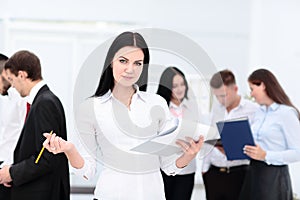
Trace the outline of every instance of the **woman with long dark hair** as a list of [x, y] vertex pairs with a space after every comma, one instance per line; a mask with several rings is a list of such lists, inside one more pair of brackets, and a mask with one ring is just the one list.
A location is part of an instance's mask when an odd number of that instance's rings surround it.
[[300, 132], [299, 113], [296, 107], [293, 105], [274, 75], [269, 71], [265, 69], [258, 69], [249, 76], [248, 80], [251, 91], [251, 96], [254, 97], [256, 102], [261, 105], [255, 115], [254, 122], [252, 126], [253, 135], [257, 146], [252, 146], [246, 145], [244, 151], [251, 159], [249, 171], [246, 176], [243, 188], [240, 197], [241, 200], [251, 200], [255, 199], [262, 200], [293, 200], [293, 195], [288, 165], [293, 162], [300, 161]]
[[[102, 166], [94, 194], [94, 199], [109, 200], [113, 199], [148, 200], [161, 200], [165, 199], [163, 188], [163, 183], [159, 168], [164, 169], [165, 173], [174, 175], [187, 165], [196, 155], [203, 143], [203, 137], [200, 138], [200, 142], [196, 143], [193, 139], [187, 142], [179, 141], [176, 143], [182, 148], [183, 152], [180, 156], [176, 155], [169, 157], [147, 154], [133, 153], [131, 149], [147, 141], [149, 134], [154, 135], [165, 128], [169, 118], [169, 111], [163, 98], [158, 95], [145, 92], [147, 85], [148, 74], [149, 54], [148, 47], [143, 37], [139, 33], [125, 32], [116, 37], [109, 49], [106, 57], [103, 70], [98, 87], [93, 97], [88, 99], [81, 107], [77, 113], [77, 128], [89, 150], [92, 155], [93, 163], [89, 165], [90, 161], [82, 157], [78, 152], [73, 144], [54, 135], [46, 134], [47, 139], [44, 144], [48, 151], [55, 153], [65, 152], [72, 166], [80, 171], [85, 179], [89, 179], [93, 176], [95, 169], [95, 160], [100, 159]], [[162, 115], [155, 115], [151, 112], [153, 107], [158, 107], [162, 108]], [[152, 123], [152, 129], [140, 128], [141, 127], [146, 127]]]
[[[171, 66], [165, 69], [161, 75], [158, 89], [157, 94], [161, 96], [166, 100], [172, 115], [177, 118], [181, 121], [189, 115], [192, 114], [197, 115], [194, 105], [193, 107], [189, 102], [188, 93], [188, 85], [187, 81], [183, 72], [176, 67]], [[196, 168], [196, 164], [195, 160], [192, 160], [189, 165], [178, 174], [174, 176], [167, 175], [164, 171], [161, 171], [163, 177], [165, 190], [166, 200], [190, 200], [191, 198], [194, 185], [194, 180]]]

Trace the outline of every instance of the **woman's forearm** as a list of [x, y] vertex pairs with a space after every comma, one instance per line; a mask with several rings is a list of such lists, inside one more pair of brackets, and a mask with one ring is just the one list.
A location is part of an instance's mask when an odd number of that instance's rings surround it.
[[70, 149], [65, 152], [65, 154], [67, 157], [72, 167], [75, 167], [73, 168], [79, 169], [83, 167], [84, 165], [84, 160], [80, 154], [77, 150], [74, 144], [72, 143], [70, 143]]

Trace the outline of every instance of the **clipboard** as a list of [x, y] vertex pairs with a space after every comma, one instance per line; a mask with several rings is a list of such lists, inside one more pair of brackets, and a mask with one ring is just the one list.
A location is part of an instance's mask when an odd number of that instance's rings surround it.
[[242, 117], [244, 118], [238, 118], [222, 121], [220, 121], [216, 123], [218, 130], [219, 131], [222, 143], [226, 156], [228, 160], [232, 160], [251, 159], [245, 153], [244, 155], [243, 149], [245, 145], [250, 145], [255, 146], [254, 140], [253, 137], [248, 118], [246, 117]]
[[206, 140], [205, 143], [208, 144], [212, 145], [213, 146], [218, 146], [223, 147], [223, 145], [221, 139], [213, 139], [209, 140]]

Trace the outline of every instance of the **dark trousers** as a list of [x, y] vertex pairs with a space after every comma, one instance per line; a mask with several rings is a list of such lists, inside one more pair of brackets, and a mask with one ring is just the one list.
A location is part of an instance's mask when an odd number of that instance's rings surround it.
[[288, 166], [286, 165], [280, 166], [268, 165], [264, 162], [259, 161], [251, 160], [250, 164], [249, 171], [246, 176], [243, 188], [240, 196], [240, 200], [254, 200], [252, 199], [259, 200], [293, 200], [293, 195], [290, 178]]
[[179, 175], [171, 176], [166, 175], [162, 170], [161, 172], [164, 183], [164, 188], [166, 200], [190, 200], [191, 198], [192, 193], [194, 185], [194, 179], [195, 173], [183, 175]]
[[10, 192], [11, 194], [11, 189], [7, 187], [3, 186], [5, 185], [0, 185], [0, 200], [9, 200], [11, 199], [11, 195]]
[[205, 173], [203, 175], [203, 180], [205, 188], [207, 200], [238, 200], [239, 196], [244, 180], [246, 174], [248, 169], [248, 165], [244, 165], [240, 166], [237, 166], [229, 168], [221, 168], [213, 166], [211, 166], [209, 170]]

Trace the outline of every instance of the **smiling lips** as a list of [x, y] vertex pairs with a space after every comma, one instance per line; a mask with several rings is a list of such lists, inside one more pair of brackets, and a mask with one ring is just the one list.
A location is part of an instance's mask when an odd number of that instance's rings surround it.
[[122, 76], [122, 78], [129, 80], [133, 79], [135, 77]]

